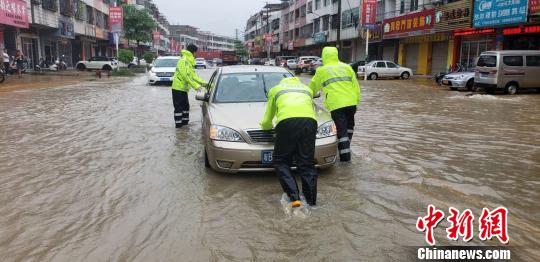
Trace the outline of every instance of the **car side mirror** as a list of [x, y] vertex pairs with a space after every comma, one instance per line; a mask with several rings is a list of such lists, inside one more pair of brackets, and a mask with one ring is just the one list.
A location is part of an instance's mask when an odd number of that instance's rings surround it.
[[207, 102], [209, 99], [209, 95], [206, 90], [206, 88], [204, 89], [200, 89], [196, 94], [196, 100], [203, 101]]
[[320, 98], [321, 96], [321, 92], [317, 92], [313, 97], [314, 98]]

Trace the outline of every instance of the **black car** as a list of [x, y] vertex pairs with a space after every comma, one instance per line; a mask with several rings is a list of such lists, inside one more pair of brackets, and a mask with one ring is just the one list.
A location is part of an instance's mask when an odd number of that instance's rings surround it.
[[355, 62], [349, 63], [349, 64], [353, 69], [354, 72], [358, 72], [358, 68], [359, 66], [363, 66], [365, 65], [365, 61], [357, 61]]

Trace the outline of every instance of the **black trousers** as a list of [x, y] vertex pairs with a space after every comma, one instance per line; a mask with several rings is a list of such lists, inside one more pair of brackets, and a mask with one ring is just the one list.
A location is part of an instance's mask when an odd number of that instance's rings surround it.
[[340, 162], [347, 162], [351, 161], [351, 155], [350, 144], [353, 136], [355, 123], [354, 117], [357, 109], [356, 106], [351, 106], [338, 109], [331, 111], [332, 118], [336, 125], [337, 131], [338, 140], [339, 140], [338, 146], [340, 157]]
[[176, 90], [172, 89], [172, 94], [174, 109], [174, 119], [176, 127], [178, 128], [188, 124], [189, 120], [189, 112], [190, 106], [189, 104], [188, 93], [183, 91]]
[[316, 205], [317, 185], [317, 174], [314, 161], [316, 133], [317, 131], [317, 123], [314, 119], [308, 118], [290, 118], [282, 121], [275, 127], [276, 139], [273, 156], [274, 167], [279, 178], [280, 183], [284, 191], [292, 202], [300, 199], [298, 187], [296, 180], [291, 171], [294, 159], [296, 162], [297, 169], [302, 183], [302, 192], [306, 200], [309, 205]]

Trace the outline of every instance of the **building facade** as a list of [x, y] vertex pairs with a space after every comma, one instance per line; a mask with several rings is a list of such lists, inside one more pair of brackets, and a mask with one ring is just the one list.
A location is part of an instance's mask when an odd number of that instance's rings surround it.
[[195, 27], [188, 25], [171, 25], [170, 28], [171, 34], [171, 38], [175, 40], [179, 44], [182, 49], [188, 45], [193, 44], [197, 45], [200, 51], [233, 51], [235, 50], [234, 46], [235, 38], [232, 37], [222, 36], [206, 31], [202, 31]]

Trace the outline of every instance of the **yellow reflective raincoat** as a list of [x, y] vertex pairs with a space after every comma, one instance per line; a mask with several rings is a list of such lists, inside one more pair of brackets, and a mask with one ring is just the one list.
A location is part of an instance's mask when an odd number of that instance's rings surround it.
[[305, 85], [296, 77], [282, 79], [278, 86], [271, 89], [268, 94], [268, 101], [265, 114], [260, 124], [263, 130], [270, 130], [274, 127], [272, 122], [275, 116], [277, 116], [277, 120], [276, 125], [283, 120], [290, 118], [299, 117], [311, 118], [316, 120], [313, 101], [313, 92], [309, 87]]
[[324, 47], [322, 54], [323, 66], [318, 68], [315, 75], [310, 83], [310, 87], [315, 95], [321, 88], [324, 93], [325, 99], [325, 107], [330, 111], [351, 106], [356, 106], [360, 103], [361, 95], [360, 87], [357, 80], [355, 71], [348, 65], [339, 61], [337, 48], [333, 47]]
[[175, 73], [173, 78], [172, 89], [180, 91], [188, 92], [192, 88], [198, 90], [202, 86], [207, 85], [207, 82], [201, 79], [194, 71], [195, 59], [193, 55], [190, 51], [186, 50], [181, 50], [182, 57], [177, 64]]

